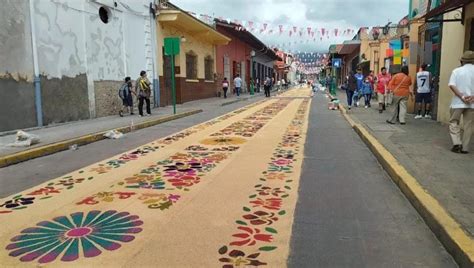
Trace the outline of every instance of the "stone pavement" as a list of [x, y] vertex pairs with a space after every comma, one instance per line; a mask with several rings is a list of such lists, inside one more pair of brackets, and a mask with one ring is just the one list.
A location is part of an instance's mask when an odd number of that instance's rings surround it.
[[[355, 108], [347, 112], [356, 123], [360, 123], [376, 137], [418, 181], [430, 194], [438, 200], [441, 204], [472, 238], [474, 235], [474, 151], [467, 155], [454, 154], [450, 150], [452, 145], [448, 131], [448, 127], [433, 120], [415, 120], [413, 115], [407, 115], [407, 125], [389, 125], [385, 122], [389, 116], [389, 111], [382, 114], [378, 113], [375, 100], [370, 108]], [[338, 96], [345, 108], [347, 104], [345, 92], [338, 90]], [[473, 141], [470, 148], [474, 148]]]
[[[39, 136], [42, 141], [38, 144], [27, 148], [21, 147], [10, 147], [6, 145], [15, 142], [15, 133], [11, 131], [10, 132], [0, 133], [0, 157], [36, 148], [41, 146], [75, 138], [94, 133], [138, 124], [143, 122], [160, 118], [173, 114], [172, 106], [153, 108], [151, 117], [138, 117], [138, 111], [136, 107], [134, 116], [127, 115], [122, 118], [117, 115], [115, 116], [103, 117], [95, 119], [73, 122], [42, 128], [37, 128], [25, 131]], [[247, 93], [239, 98], [232, 96], [226, 99], [222, 98], [212, 98], [194, 101], [182, 104], [177, 106], [177, 113], [192, 111], [198, 109], [207, 110], [214, 109], [224, 104], [237, 101], [240, 99], [244, 100], [250, 97]], [[262, 94], [260, 93], [252, 97], [263, 98]]]

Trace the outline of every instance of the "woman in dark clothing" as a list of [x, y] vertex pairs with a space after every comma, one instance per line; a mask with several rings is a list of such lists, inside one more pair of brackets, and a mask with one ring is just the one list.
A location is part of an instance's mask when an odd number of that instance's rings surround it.
[[223, 92], [224, 94], [224, 98], [227, 98], [227, 94], [229, 86], [229, 82], [226, 77], [225, 77], [222, 83]]
[[121, 109], [119, 113], [120, 117], [123, 117], [123, 112], [129, 109], [131, 115], [134, 115], [133, 110], [133, 99], [132, 94], [137, 94], [133, 91], [132, 86], [131, 77], [126, 77], [124, 83], [120, 89], [119, 92], [119, 96], [122, 100], [123, 104], [123, 108]]
[[357, 89], [357, 80], [355, 77], [353, 72], [351, 72], [349, 73], [348, 82], [348, 87], [346, 90], [347, 97], [348, 109], [350, 110], [352, 106], [354, 93]]

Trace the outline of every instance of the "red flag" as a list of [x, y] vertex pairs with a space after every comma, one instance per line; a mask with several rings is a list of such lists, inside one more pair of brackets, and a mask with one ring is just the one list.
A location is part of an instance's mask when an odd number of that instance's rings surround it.
[[322, 37], [323, 36], [325, 35], [325, 28], [321, 28]]
[[312, 34], [311, 33], [311, 29], [313, 29], [311, 27], [307, 27], [308, 35]]

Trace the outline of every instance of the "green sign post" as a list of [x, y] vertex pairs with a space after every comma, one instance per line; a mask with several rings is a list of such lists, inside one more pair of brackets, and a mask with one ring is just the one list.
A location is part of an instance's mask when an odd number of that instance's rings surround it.
[[180, 38], [178, 37], [168, 37], [164, 39], [165, 55], [171, 57], [171, 68], [172, 90], [173, 112], [175, 115], [176, 113], [176, 96], [175, 75], [175, 56], [180, 54]]

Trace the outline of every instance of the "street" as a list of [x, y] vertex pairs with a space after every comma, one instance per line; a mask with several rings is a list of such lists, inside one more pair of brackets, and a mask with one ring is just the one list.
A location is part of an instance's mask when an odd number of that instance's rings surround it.
[[368, 149], [338, 111], [328, 111], [326, 95], [318, 92], [312, 99], [310, 88], [296, 88], [269, 99], [255, 99], [250, 103], [230, 105], [213, 113], [207, 112], [132, 133], [122, 140], [106, 140], [83, 146], [79, 150], [63, 152], [0, 169], [1, 200], [0, 221], [1, 267], [46, 265], [61, 266], [68, 264], [80, 267], [296, 267], [456, 267], [455, 263], [421, 218], [388, 176]]

